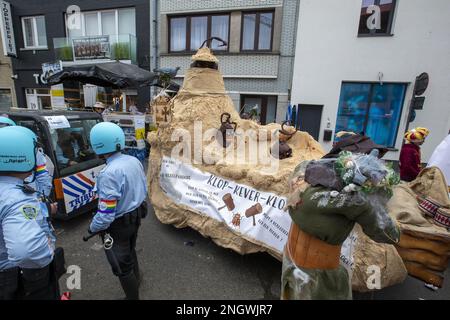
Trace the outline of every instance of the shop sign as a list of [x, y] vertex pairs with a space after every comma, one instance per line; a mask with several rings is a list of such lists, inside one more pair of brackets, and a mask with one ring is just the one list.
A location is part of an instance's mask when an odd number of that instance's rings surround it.
[[4, 53], [5, 56], [12, 56], [16, 57], [17, 55], [13, 28], [11, 8], [10, 3], [4, 1], [0, 1], [0, 28]]

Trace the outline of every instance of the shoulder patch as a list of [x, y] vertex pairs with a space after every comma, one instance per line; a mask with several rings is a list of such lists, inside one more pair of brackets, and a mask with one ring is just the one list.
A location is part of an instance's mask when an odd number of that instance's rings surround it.
[[35, 220], [38, 214], [38, 208], [34, 206], [30, 205], [25, 205], [21, 207], [21, 211], [24, 216], [27, 220]]

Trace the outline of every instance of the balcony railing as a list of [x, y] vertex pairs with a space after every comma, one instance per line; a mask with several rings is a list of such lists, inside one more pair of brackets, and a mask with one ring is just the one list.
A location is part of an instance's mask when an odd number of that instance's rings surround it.
[[136, 37], [130, 34], [122, 34], [120, 35], [92, 36], [56, 38], [53, 39], [56, 58], [56, 60], [61, 60], [64, 62], [77, 62], [97, 60], [131, 60], [132, 63], [136, 63]]

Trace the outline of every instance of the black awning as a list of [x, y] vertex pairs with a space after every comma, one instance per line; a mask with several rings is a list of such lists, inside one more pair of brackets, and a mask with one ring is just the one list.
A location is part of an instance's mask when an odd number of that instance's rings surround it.
[[61, 71], [51, 76], [46, 81], [51, 85], [62, 83], [65, 81], [78, 81], [85, 84], [91, 84], [104, 87], [121, 88], [135, 88], [145, 86], [149, 86], [158, 81], [159, 76], [156, 74], [132, 64], [128, 64], [115, 61], [116, 62], [111, 62], [95, 64], [81, 65], [66, 67]]

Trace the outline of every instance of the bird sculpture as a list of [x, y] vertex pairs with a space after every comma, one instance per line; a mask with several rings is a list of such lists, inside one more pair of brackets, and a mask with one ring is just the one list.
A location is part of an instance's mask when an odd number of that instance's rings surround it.
[[174, 68], [170, 67], [163, 67], [154, 69], [155, 74], [156, 73], [158, 73], [161, 75], [166, 75], [170, 77], [170, 79], [171, 79], [175, 78], [177, 74], [180, 69], [180, 67], [179, 66]]
[[167, 88], [170, 86], [171, 80], [175, 78], [177, 74], [180, 69], [180, 67], [179, 66], [174, 68], [170, 67], [163, 67], [154, 69], [154, 72], [159, 74], [158, 81], [158, 82], [163, 88]]

